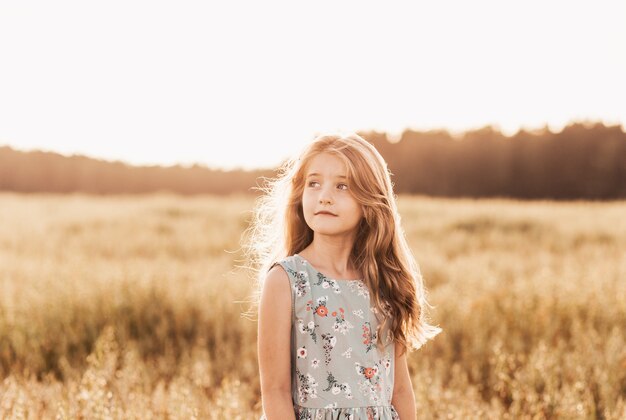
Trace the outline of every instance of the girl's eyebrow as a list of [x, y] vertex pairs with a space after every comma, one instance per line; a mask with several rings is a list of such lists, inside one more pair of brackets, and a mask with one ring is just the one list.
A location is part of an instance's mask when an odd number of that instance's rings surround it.
[[[321, 174], [317, 173], [311, 173], [306, 176], [306, 178], [307, 178], [315, 176], [322, 176]], [[334, 177], [337, 178], [341, 178], [346, 179], [347, 177], [343, 175], [338, 175]]]

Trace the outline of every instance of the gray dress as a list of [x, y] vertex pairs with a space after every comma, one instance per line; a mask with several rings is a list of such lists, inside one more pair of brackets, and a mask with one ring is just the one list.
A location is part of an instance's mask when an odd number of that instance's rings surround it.
[[376, 346], [379, 312], [370, 301], [369, 289], [362, 280], [339, 280], [330, 278], [319, 272], [300, 255], [295, 254], [274, 264], [280, 264], [287, 273], [291, 284], [292, 300], [291, 357], [292, 398], [297, 419], [351, 420], [400, 419], [391, 403], [394, 381], [394, 346], [391, 342], [388, 329], [381, 330], [386, 346], [382, 353]]

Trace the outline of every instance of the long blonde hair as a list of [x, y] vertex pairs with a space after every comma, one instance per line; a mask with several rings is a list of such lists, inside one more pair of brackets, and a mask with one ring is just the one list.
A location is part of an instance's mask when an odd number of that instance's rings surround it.
[[[264, 194], [258, 198], [254, 210], [254, 219], [246, 232], [247, 236], [244, 246], [250, 265], [256, 274], [256, 285], [255, 302], [257, 306], [266, 273], [273, 263], [303, 250], [313, 241], [313, 232], [305, 222], [302, 205], [302, 197], [307, 166], [312, 158], [321, 153], [330, 153], [340, 158], [346, 164], [348, 183], [352, 194], [362, 206], [364, 214], [350, 256], [353, 266], [361, 272], [375, 307], [384, 315], [378, 331], [389, 328], [390, 339], [402, 345], [402, 349], [417, 349], [440, 332], [441, 328], [426, 324], [425, 306], [430, 306], [426, 300], [424, 284], [419, 268], [406, 242], [387, 164], [376, 148], [356, 133], [345, 135], [334, 133], [318, 135], [298, 157], [285, 162], [281, 167], [276, 178], [268, 179], [266, 186], [260, 188]], [[382, 334], [378, 334], [377, 346], [384, 347]]]

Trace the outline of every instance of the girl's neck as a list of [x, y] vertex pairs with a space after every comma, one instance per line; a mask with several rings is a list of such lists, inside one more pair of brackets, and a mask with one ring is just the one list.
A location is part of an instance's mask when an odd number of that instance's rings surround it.
[[311, 244], [298, 254], [308, 261], [319, 270], [334, 278], [361, 278], [360, 274], [353, 266], [350, 258], [353, 242], [344, 241], [340, 242], [334, 241], [330, 241], [320, 238], [314, 238]]

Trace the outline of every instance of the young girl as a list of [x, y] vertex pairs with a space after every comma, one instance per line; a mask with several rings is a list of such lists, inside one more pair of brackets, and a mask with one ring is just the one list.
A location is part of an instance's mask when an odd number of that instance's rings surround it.
[[404, 236], [386, 163], [377, 150], [359, 135], [320, 135], [307, 146], [299, 158], [287, 162], [276, 179], [272, 180], [257, 203], [248, 245], [253, 264], [258, 268], [259, 321], [258, 326], [258, 355], [264, 420], [303, 419], [415, 419], [415, 400], [406, 360], [407, 350], [417, 349], [440, 332], [440, 328], [427, 324], [425, 310], [427, 303], [421, 275]]

